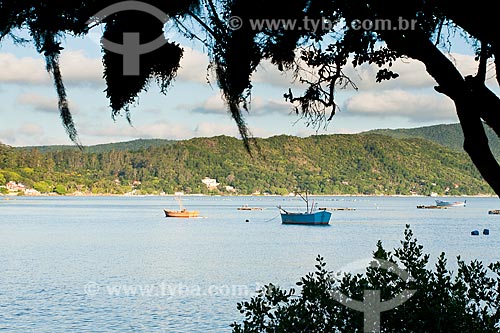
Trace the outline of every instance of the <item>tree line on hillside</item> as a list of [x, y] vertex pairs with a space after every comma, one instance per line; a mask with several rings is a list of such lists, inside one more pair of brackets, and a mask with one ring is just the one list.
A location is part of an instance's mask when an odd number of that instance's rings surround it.
[[[305, 190], [315, 194], [417, 194], [428, 195], [433, 192], [452, 195], [475, 194], [491, 194], [492, 192], [471, 163], [467, 155], [421, 139], [396, 139], [379, 135], [326, 135], [301, 138], [282, 135], [266, 139], [258, 139], [259, 152], [252, 155], [246, 154], [240, 140], [229, 137], [200, 138], [161, 145], [152, 145], [145, 149], [113, 150], [96, 153], [69, 149], [40, 151], [36, 148], [24, 149], [0, 146], [0, 185], [10, 181], [20, 182], [43, 193], [50, 192], [65, 194], [76, 192], [100, 194], [122, 194], [131, 192], [139, 194], [156, 194], [177, 192], [211, 194], [251, 194], [257, 192], [270, 194], [285, 195], [298, 189]], [[220, 185], [210, 189], [201, 182], [204, 177], [215, 178]]]

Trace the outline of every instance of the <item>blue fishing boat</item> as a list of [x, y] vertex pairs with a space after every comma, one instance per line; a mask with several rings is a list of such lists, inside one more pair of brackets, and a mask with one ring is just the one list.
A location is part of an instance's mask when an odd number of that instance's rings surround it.
[[298, 195], [306, 202], [306, 212], [300, 213], [293, 212], [289, 212], [284, 209], [280, 206], [278, 206], [283, 224], [313, 225], [327, 225], [329, 224], [332, 213], [325, 210], [316, 210], [314, 202], [309, 209], [309, 202], [307, 194], [304, 196], [299, 193]]
[[328, 225], [330, 220], [331, 214], [333, 213], [326, 211], [319, 211], [312, 213], [295, 213], [285, 212], [281, 211], [282, 224], [293, 224], [316, 225]]

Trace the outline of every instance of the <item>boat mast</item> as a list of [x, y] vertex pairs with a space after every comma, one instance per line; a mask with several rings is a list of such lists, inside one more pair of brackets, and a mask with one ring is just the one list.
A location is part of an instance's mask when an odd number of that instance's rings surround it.
[[182, 204], [180, 196], [174, 196], [175, 199], [179, 205], [179, 210], [182, 211], [184, 209]]
[[305, 190], [305, 198], [300, 192], [296, 192], [296, 194], [300, 196], [306, 203], [306, 213], [309, 213], [308, 195], [308, 194], [307, 190], [306, 192]]

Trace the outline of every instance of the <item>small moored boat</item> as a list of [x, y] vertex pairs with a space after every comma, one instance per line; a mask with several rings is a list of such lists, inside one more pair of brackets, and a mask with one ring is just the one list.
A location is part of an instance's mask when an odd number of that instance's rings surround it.
[[191, 218], [200, 216], [198, 211], [189, 211], [182, 206], [181, 198], [178, 196], [174, 196], [175, 200], [178, 202], [179, 206], [179, 210], [174, 210], [164, 209], [165, 216], [167, 217], [186, 218]]
[[326, 210], [315, 210], [315, 206], [316, 205], [312, 204], [309, 210], [309, 203], [307, 195], [307, 191], [305, 197], [298, 193], [298, 194], [306, 203], [306, 212], [301, 213], [289, 212], [285, 210], [280, 206], [278, 206], [283, 224], [311, 225], [327, 225], [329, 224], [332, 213]]
[[435, 200], [436, 204], [436, 206], [443, 207], [465, 207], [466, 203], [466, 200], [462, 202], [463, 201], [452, 202], [439, 200]]
[[293, 213], [284, 211], [280, 208], [282, 210], [281, 215], [282, 220], [282, 224], [292, 224], [315, 225], [328, 225], [330, 220], [331, 214], [333, 213], [324, 210], [311, 213]]
[[186, 209], [178, 210], [179, 211], [174, 210], [170, 210], [164, 209], [164, 210], [166, 217], [188, 218], [197, 217], [199, 216], [199, 212], [197, 211], [187, 211]]
[[446, 209], [449, 207], [445, 206], [429, 205], [418, 205], [417, 208], [420, 209]]
[[262, 208], [258, 207], [250, 207], [247, 205], [243, 205], [245, 206], [238, 207], [237, 210], [253, 211], [254, 210], [262, 210]]

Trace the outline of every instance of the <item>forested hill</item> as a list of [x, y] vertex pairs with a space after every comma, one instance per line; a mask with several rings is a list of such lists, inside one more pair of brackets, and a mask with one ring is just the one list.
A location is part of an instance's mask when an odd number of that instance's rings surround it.
[[[86, 152], [94, 153], [109, 152], [115, 150], [121, 150], [136, 151], [153, 147], [162, 146], [175, 143], [175, 140], [157, 139], [138, 139], [132, 141], [103, 144], [88, 146], [84, 148]], [[41, 152], [59, 151], [66, 150], [78, 150], [79, 148], [74, 145], [67, 145], [63, 146], [53, 145], [51, 146], [40, 146], [34, 147], [30, 146], [24, 147], [20, 147], [20, 149], [30, 150], [35, 149]]]
[[[10, 181], [21, 182], [42, 192], [71, 193], [77, 191], [88, 193], [154, 193], [182, 191], [186, 193], [214, 193], [231, 194], [231, 186], [240, 194], [263, 193], [286, 194], [298, 188], [318, 194], [428, 194], [435, 192], [442, 194], [469, 194], [492, 193], [471, 163], [467, 155], [422, 139], [396, 139], [380, 135], [329, 135], [300, 138], [288, 136], [278, 136], [266, 139], [257, 139], [259, 150], [255, 150], [252, 157], [247, 153], [241, 141], [231, 137], [198, 138], [184, 141], [170, 142], [163, 145], [149, 145], [146, 149], [132, 150], [114, 150], [99, 152], [80, 151], [73, 149], [52, 150], [24, 149], [0, 146], [0, 184]], [[206, 177], [215, 178], [220, 184], [217, 189], [210, 190], [200, 181]]]
[[[403, 138], [423, 138], [440, 144], [455, 150], [463, 151], [463, 146], [464, 136], [460, 124], [444, 124], [424, 127], [404, 129], [379, 129], [361, 133], [364, 134], [378, 134], [385, 135], [400, 139]], [[497, 158], [500, 157], [500, 143], [498, 138], [491, 128], [485, 125], [485, 130], [493, 153]]]

